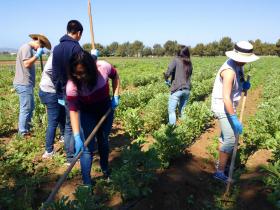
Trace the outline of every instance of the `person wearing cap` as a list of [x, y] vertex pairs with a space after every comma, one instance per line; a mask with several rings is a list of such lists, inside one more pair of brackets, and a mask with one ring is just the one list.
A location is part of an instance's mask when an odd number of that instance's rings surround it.
[[[21, 46], [18, 51], [16, 61], [16, 69], [15, 76], [13, 81], [13, 85], [19, 97], [20, 109], [19, 114], [18, 131], [20, 135], [25, 136], [30, 136], [30, 127], [32, 115], [34, 108], [34, 97], [35, 75], [35, 62], [40, 58], [43, 53], [43, 48], [45, 47], [51, 50], [51, 45], [47, 38], [43, 35], [35, 34], [31, 34], [30, 36], [33, 40]], [[33, 50], [37, 51], [33, 54]]]
[[68, 79], [67, 70], [69, 67], [69, 62], [72, 55], [82, 51], [82, 47], [80, 46], [79, 41], [81, 39], [83, 31], [83, 26], [79, 21], [75, 20], [70, 20], [67, 25], [67, 34], [61, 37], [58, 45], [54, 47], [53, 54], [52, 69], [53, 67], [52, 81], [55, 87], [56, 92], [58, 99], [58, 103], [65, 106], [66, 116], [65, 130], [64, 139], [64, 143], [66, 151], [67, 164], [70, 164], [74, 156], [74, 138], [72, 134], [72, 130], [69, 113], [68, 103], [66, 99], [66, 84]]
[[232, 51], [227, 51], [226, 55], [229, 59], [224, 63], [218, 71], [215, 79], [214, 86], [212, 93], [211, 109], [214, 113], [214, 115], [218, 118], [221, 130], [220, 142], [219, 147], [219, 158], [217, 166], [217, 170], [214, 174], [214, 178], [215, 178], [224, 182], [228, 182], [228, 177], [225, 169], [230, 156], [233, 150], [235, 142], [236, 136], [242, 134], [242, 125], [237, 117], [236, 110], [239, 100], [240, 100], [242, 91], [250, 89], [250, 83], [244, 79], [244, 64], [255, 61], [259, 59], [253, 52], [253, 48], [252, 44], [247, 41], [241, 41], [236, 43]]
[[[171, 125], [176, 125], [176, 109], [178, 104], [179, 117], [182, 119], [184, 118], [184, 109], [187, 103], [190, 94], [191, 84], [191, 77], [193, 68], [190, 56], [189, 48], [183, 45], [182, 45], [180, 50], [178, 51], [177, 56], [172, 61], [169, 65], [167, 70], [164, 74], [165, 82], [170, 88], [171, 93], [169, 97], [168, 105], [169, 123]], [[172, 77], [170, 82], [169, 77]]]

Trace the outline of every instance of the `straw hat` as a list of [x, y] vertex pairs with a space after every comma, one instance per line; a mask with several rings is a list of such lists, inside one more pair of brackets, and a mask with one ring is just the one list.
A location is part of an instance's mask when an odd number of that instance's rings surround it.
[[46, 36], [45, 36], [41, 34], [30, 34], [29, 37], [30, 37], [34, 40], [40, 40], [41, 44], [42, 42], [44, 46], [45, 47], [50, 50], [51, 48], [51, 44]]
[[247, 63], [255, 61], [259, 59], [259, 57], [254, 54], [253, 51], [253, 45], [247, 41], [241, 41], [237, 43], [236, 43], [233, 50], [232, 51], [228, 51], [225, 53], [227, 57], [228, 57], [238, 62]]

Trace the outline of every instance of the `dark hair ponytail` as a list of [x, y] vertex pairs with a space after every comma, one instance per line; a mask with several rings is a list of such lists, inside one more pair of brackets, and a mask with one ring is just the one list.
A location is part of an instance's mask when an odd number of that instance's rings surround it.
[[184, 45], [182, 45], [181, 48], [180, 52], [178, 54], [179, 59], [183, 62], [185, 70], [186, 70], [187, 78], [189, 78], [192, 74], [192, 63], [190, 57], [190, 52], [188, 47]]

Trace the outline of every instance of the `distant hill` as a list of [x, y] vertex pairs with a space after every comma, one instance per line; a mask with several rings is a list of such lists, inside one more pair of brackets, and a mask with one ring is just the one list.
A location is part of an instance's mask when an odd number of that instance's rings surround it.
[[0, 53], [3, 52], [16, 53], [17, 51], [17, 49], [11, 48], [0, 48]]

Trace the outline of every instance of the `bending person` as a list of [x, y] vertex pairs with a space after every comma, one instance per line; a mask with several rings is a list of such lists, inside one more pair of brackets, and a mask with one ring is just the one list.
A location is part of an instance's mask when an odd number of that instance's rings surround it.
[[[71, 123], [75, 141], [75, 155], [77, 155], [81, 149], [84, 149], [80, 159], [81, 168], [83, 181], [85, 185], [91, 185], [91, 175], [90, 175], [93, 157], [94, 146], [95, 144], [94, 139], [85, 149], [83, 145], [85, 140], [90, 134], [96, 125], [109, 108], [115, 109], [119, 102], [119, 89], [120, 83], [118, 74], [115, 68], [110, 64], [105, 61], [95, 61], [91, 54], [85, 51], [73, 55], [70, 61], [70, 66], [68, 74], [69, 79], [66, 88], [67, 99], [69, 106]], [[108, 160], [109, 152], [109, 148], [108, 137], [112, 127], [114, 110], [111, 112], [98, 131], [95, 137], [97, 141], [100, 158], [100, 166], [105, 177], [109, 176]], [[109, 87], [108, 79], [112, 79], [113, 96], [110, 100]]]

